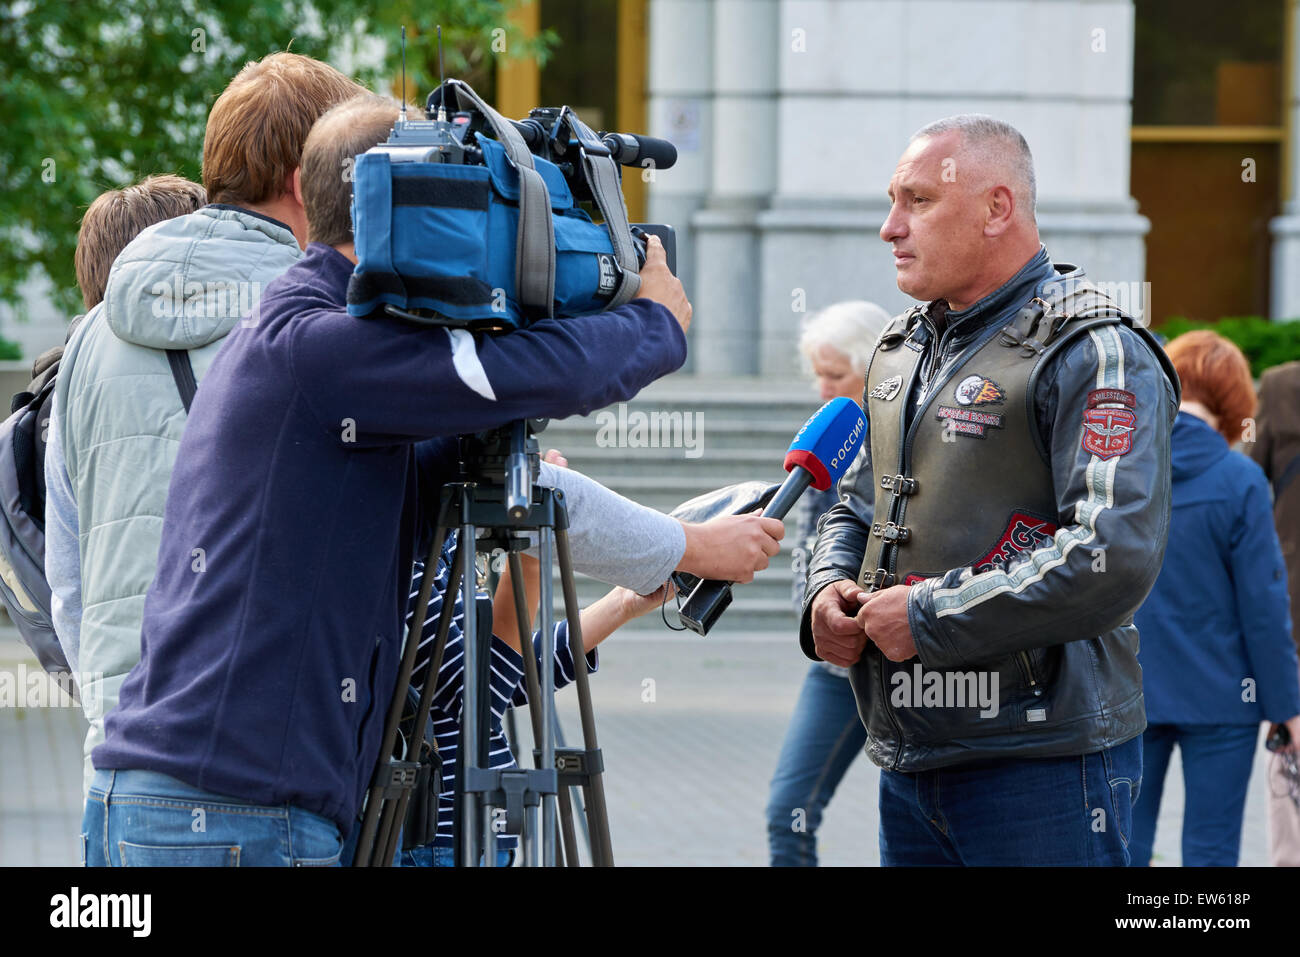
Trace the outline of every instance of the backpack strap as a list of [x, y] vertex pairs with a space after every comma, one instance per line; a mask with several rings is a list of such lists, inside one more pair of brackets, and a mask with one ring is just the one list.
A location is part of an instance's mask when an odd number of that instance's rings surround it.
[[188, 351], [172, 349], [166, 351], [172, 374], [187, 415], [197, 390], [197, 385]]

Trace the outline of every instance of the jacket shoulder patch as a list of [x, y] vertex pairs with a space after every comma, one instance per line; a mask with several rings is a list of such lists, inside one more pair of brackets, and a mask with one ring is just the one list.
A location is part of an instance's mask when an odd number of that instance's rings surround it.
[[1094, 390], [1088, 394], [1083, 415], [1084, 426], [1082, 444], [1083, 449], [1104, 460], [1123, 455], [1132, 448], [1132, 435], [1136, 428], [1136, 398], [1132, 392], [1114, 388]]

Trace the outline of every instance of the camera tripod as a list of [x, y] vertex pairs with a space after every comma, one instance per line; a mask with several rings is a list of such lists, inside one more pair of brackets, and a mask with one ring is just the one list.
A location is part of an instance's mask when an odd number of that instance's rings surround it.
[[[354, 866], [386, 866], [392, 864], [414, 788], [428, 777], [429, 754], [422, 746], [455, 606], [453, 597], [459, 588], [463, 598], [463, 682], [459, 746], [457, 752], [455, 855], [458, 866], [495, 865], [498, 833], [519, 836], [524, 866], [578, 865], [579, 859], [570, 788], [582, 787], [593, 866], [613, 866], [603, 783], [603, 762], [597, 741], [568, 536], [568, 517], [562, 492], [535, 485], [540, 423], [520, 421], [482, 436], [462, 438], [462, 461], [468, 465], [466, 480], [444, 486], [436, 526], [404, 648], [394, 695], [387, 714], [378, 764], [368, 792]], [[501, 549], [508, 555], [533, 740], [534, 768], [490, 769], [488, 753], [491, 725], [489, 685], [491, 631], [478, 620], [475, 554]], [[558, 560], [582, 729], [583, 747], [556, 747], [552, 551]], [[433, 648], [410, 727], [399, 750], [398, 739], [443, 540], [453, 528], [460, 534], [435, 634]], [[540, 571], [540, 674], [533, 644], [520, 553], [528, 546], [527, 531], [537, 534]]]

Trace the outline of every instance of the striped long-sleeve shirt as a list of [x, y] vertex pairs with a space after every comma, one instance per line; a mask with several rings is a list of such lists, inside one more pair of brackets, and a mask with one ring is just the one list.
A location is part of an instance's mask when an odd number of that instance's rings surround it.
[[[455, 767], [460, 734], [464, 665], [463, 621], [464, 611], [462, 595], [458, 589], [430, 714], [442, 767], [443, 788], [439, 801], [437, 833], [433, 846], [452, 847], [453, 841]], [[522, 656], [494, 634], [491, 641], [489, 769], [507, 769], [517, 767], [503, 728], [503, 715], [508, 705], [527, 705]], [[434, 644], [439, 616], [457, 546], [457, 532], [448, 535], [442, 550], [420, 640], [412, 682], [416, 689], [421, 688]], [[574, 680], [574, 663], [568, 647], [567, 623], [561, 620], [555, 626], [554, 678], [557, 690]], [[411, 586], [406, 620], [408, 627], [423, 577], [423, 564], [416, 562]], [[498, 848], [505, 851], [517, 846], [514, 836], [498, 836]], [[541, 632], [533, 635], [533, 653], [540, 666]], [[599, 664], [595, 649], [587, 654], [588, 672], [594, 672]]]

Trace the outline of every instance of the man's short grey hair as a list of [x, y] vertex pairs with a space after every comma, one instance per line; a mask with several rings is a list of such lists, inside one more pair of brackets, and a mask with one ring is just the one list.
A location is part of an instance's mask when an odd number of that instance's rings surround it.
[[999, 157], [1008, 162], [1010, 171], [1027, 193], [1029, 218], [1033, 220], [1036, 214], [1036, 182], [1031, 152], [1024, 136], [1010, 124], [986, 114], [971, 113], [957, 115], [938, 120], [920, 129], [911, 137], [911, 141], [958, 130], [963, 139], [963, 143], [979, 151], [997, 150]]
[[804, 321], [799, 346], [806, 372], [812, 373], [811, 361], [814, 353], [824, 345], [829, 346], [847, 358], [856, 373], [864, 373], [877, 340], [891, 317], [885, 309], [873, 303], [857, 300], [836, 303], [810, 316]]

